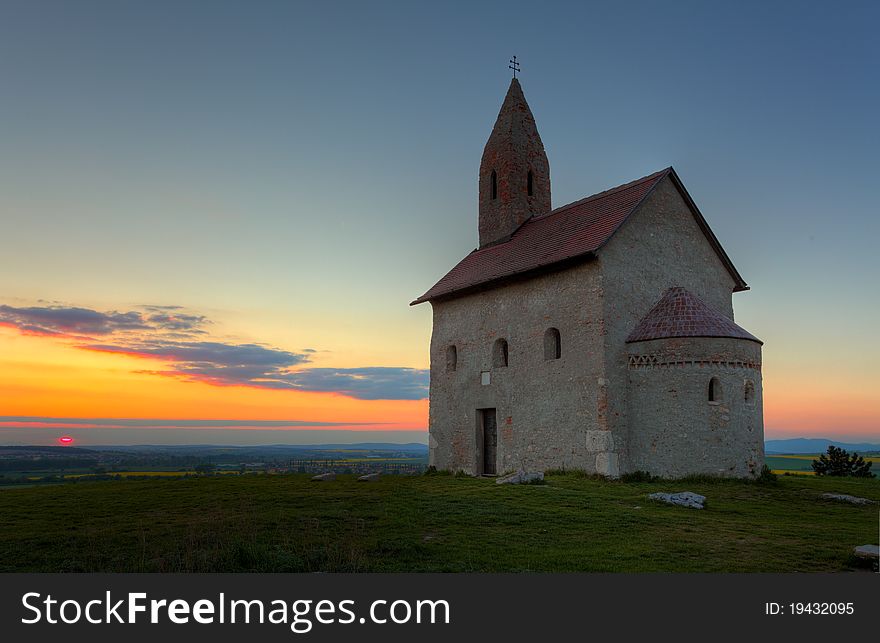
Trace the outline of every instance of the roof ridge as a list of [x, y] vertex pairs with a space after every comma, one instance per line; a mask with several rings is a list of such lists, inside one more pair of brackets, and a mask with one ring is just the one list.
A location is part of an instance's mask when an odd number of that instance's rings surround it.
[[648, 175], [583, 198], [579, 200], [554, 209], [547, 213], [541, 215], [533, 216], [525, 220], [510, 236], [506, 241], [491, 244], [481, 248], [476, 248], [468, 254], [479, 253], [502, 246], [510, 241], [527, 226], [532, 222], [545, 220], [554, 215], [559, 214], [571, 208], [597, 199], [606, 197], [628, 188], [634, 187], [643, 183], [658, 179], [667, 174], [672, 170], [672, 165]]
[[549, 212], [537, 216], [531, 217], [528, 221], [547, 218], [553, 215], [595, 199], [601, 198], [625, 189], [659, 178], [672, 170], [672, 165], [645, 176], [605, 190], [553, 209]]
[[670, 177], [712, 246], [738, 284], [744, 284], [681, 183], [672, 167], [667, 168], [565, 205], [543, 215], [529, 218], [504, 241], [472, 250], [413, 304], [456, 295], [472, 289], [487, 288], [493, 283], [520, 275], [559, 268], [566, 262], [584, 261], [595, 255], [645, 201], [665, 178]]

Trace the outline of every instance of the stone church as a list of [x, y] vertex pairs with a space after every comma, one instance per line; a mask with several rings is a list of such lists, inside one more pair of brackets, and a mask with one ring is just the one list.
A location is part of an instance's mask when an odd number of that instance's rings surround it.
[[666, 477], [702, 474], [743, 477], [757, 475], [763, 463], [761, 341], [733, 322], [732, 294], [748, 288], [672, 167], [554, 209], [551, 205], [550, 167], [536, 124], [517, 78], [513, 79], [483, 153], [479, 174], [479, 245], [413, 304], [432, 303], [433, 329], [430, 350], [430, 465], [484, 476], [519, 470], [575, 469], [611, 477], [639, 470]]

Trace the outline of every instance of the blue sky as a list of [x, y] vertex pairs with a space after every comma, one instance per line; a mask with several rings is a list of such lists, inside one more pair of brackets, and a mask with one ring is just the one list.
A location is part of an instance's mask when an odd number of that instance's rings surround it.
[[[515, 53], [522, 64], [521, 80], [550, 158], [554, 207], [673, 165], [753, 291], [735, 296], [736, 321], [764, 340], [768, 434], [804, 427], [841, 436], [880, 432], [865, 414], [880, 413], [876, 343], [878, 254], [873, 246], [880, 233], [875, 195], [880, 99], [876, 37], [878, 3], [760, 2], [480, 2], [6, 2], [0, 8], [0, 140], [0, 303], [19, 308], [49, 302], [104, 311], [172, 305], [215, 319], [227, 336], [297, 354], [309, 346], [329, 356], [315, 367], [425, 369], [430, 328], [430, 308], [406, 306], [476, 244], [476, 181], [480, 155], [509, 82], [508, 59]], [[829, 409], [858, 408], [861, 419], [815, 419], [818, 406], [794, 413], [800, 396]], [[45, 416], [45, 409], [18, 409], [22, 415]]]

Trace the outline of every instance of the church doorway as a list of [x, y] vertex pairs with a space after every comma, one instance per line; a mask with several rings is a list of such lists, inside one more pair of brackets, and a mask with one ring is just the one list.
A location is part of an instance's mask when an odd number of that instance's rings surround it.
[[497, 475], [496, 463], [497, 459], [497, 430], [496, 409], [481, 409], [479, 412], [480, 422], [478, 434], [478, 464], [479, 472], [483, 475]]

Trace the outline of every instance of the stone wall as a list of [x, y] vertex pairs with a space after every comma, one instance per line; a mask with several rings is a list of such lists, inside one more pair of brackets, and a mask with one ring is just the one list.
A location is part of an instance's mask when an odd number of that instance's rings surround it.
[[[763, 428], [761, 372], [761, 346], [749, 340], [722, 338], [673, 338], [628, 344], [628, 418], [631, 425], [628, 442], [627, 463], [629, 470], [641, 470], [665, 477], [679, 477], [694, 473], [742, 477], [758, 475], [763, 464]], [[710, 382], [715, 377], [717, 386], [714, 400], [709, 399]]]
[[621, 459], [620, 468], [621, 473], [641, 468], [628, 461], [628, 445], [633, 433], [641, 429], [627, 418], [631, 405], [627, 404], [628, 372], [628, 357], [626, 337], [659, 300], [666, 289], [673, 286], [683, 286], [721, 314], [733, 319], [732, 296], [735, 281], [705, 237], [688, 206], [671, 179], [665, 177], [597, 255], [603, 278], [604, 294], [604, 315], [607, 332], [605, 336], [607, 405], [608, 428], [614, 433]]
[[[603, 324], [600, 280], [595, 262], [450, 300], [432, 302], [434, 316], [431, 349], [430, 434], [430, 463], [438, 468], [480, 473], [476, 460], [480, 409], [497, 408], [498, 438], [497, 473], [519, 469], [538, 470], [567, 467], [596, 472], [598, 452], [606, 452], [613, 441], [608, 433], [598, 433], [604, 402], [601, 389]], [[559, 329], [561, 340], [561, 358], [545, 360], [544, 335], [548, 328]], [[492, 346], [499, 337], [508, 340], [508, 367], [493, 367]], [[447, 372], [447, 347], [456, 345], [457, 363], [455, 372]], [[480, 383], [483, 372], [489, 373], [490, 385]]]

